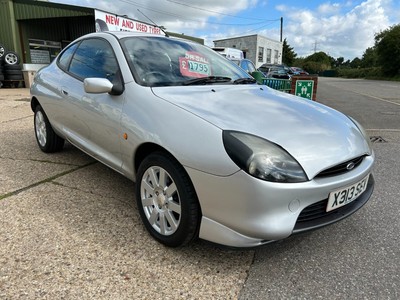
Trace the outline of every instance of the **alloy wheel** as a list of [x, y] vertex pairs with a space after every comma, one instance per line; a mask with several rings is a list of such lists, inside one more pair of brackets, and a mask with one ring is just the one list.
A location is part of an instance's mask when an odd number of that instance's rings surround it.
[[36, 136], [40, 146], [44, 147], [46, 146], [47, 136], [46, 125], [43, 114], [41, 111], [38, 111], [35, 116], [35, 124]]
[[140, 188], [141, 198], [144, 213], [151, 226], [160, 234], [164, 236], [168, 236], [175, 233], [179, 226], [181, 218], [181, 203], [178, 191], [174, 180], [166, 170], [157, 166], [152, 166], [145, 171], [143, 175]]

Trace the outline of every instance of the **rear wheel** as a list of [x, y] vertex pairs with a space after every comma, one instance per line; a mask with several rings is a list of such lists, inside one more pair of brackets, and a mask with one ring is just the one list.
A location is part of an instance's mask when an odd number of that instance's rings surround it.
[[165, 245], [171, 247], [176, 247], [185, 245], [197, 238], [200, 219], [200, 208], [198, 200], [192, 184], [188, 176], [183, 168], [176, 160], [162, 152], [155, 152], [144, 159], [139, 168], [136, 186], [136, 196], [139, 212], [146, 228], [155, 239]]
[[34, 119], [34, 123], [35, 135], [37, 142], [39, 146], [42, 151], [47, 153], [56, 152], [62, 150], [65, 141], [54, 132], [48, 119], [41, 106], [39, 104], [35, 110]]

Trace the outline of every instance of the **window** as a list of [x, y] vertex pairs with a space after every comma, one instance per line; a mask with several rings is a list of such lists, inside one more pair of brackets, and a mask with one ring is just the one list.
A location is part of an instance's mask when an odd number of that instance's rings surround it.
[[245, 59], [240, 62], [240, 67], [246, 71], [246, 72], [251, 73], [255, 71], [256, 71], [256, 69], [254, 65], [251, 61]]
[[264, 47], [259, 47], [258, 56], [258, 62], [263, 62]]
[[78, 43], [77, 43], [75, 44], [74, 44], [65, 50], [61, 55], [58, 60], [58, 66], [65, 71], [67, 71], [72, 57], [78, 45]]
[[89, 78], [89, 77], [106, 78], [113, 82], [115, 75], [119, 69], [118, 64], [113, 51], [111, 47], [107, 41], [100, 39], [87, 39], [80, 43], [72, 59], [69, 69], [70, 72], [82, 79]]
[[271, 63], [271, 58], [272, 50], [271, 49], [267, 49], [267, 59], [266, 63]]
[[279, 55], [278, 57], [279, 53], [278, 50], [274, 50], [274, 64], [278, 64], [278, 59]]
[[246, 71], [247, 73], [248, 71], [248, 64], [247, 60], [242, 60], [240, 63], [240, 67]]
[[60, 53], [61, 49], [61, 43], [59, 42], [43, 40], [33, 39], [29, 39], [30, 56], [31, 62], [31, 63], [38, 64], [48, 64]]

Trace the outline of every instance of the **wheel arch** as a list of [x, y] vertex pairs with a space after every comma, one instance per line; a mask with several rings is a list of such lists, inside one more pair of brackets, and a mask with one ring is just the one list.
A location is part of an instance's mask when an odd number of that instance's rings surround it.
[[149, 142], [148, 142], [141, 144], [136, 150], [134, 157], [134, 170], [136, 175], [142, 161], [149, 155], [155, 152], [161, 152], [163, 153], [183, 167], [181, 163], [179, 161], [173, 154], [163, 147], [157, 144]]
[[[134, 171], [136, 175], [137, 173], [140, 165], [143, 160], [149, 155], [155, 152], [161, 152], [163, 153], [182, 167], [183, 172], [184, 171], [188, 178], [192, 187], [195, 192], [197, 198], [197, 192], [194, 184], [193, 183], [191, 178], [185, 168], [173, 154], [163, 147], [157, 144], [149, 142], [143, 144], [138, 147], [135, 153], [134, 160]], [[200, 212], [201, 210], [201, 205], [200, 207]], [[200, 206], [200, 202], [199, 200], [199, 204]]]
[[[169, 160], [170, 164], [175, 164], [175, 174], [186, 177], [187, 178], [180, 177], [182, 190], [179, 189], [179, 194], [182, 191], [182, 195], [188, 195], [188, 200], [187, 213], [191, 220], [196, 220], [197, 221], [192, 223], [187, 220], [184, 222], [189, 222], [183, 227], [187, 229], [190, 228], [188, 234], [176, 244], [177, 241], [171, 242], [162, 239], [145, 225], [150, 234], [158, 241], [168, 246], [173, 247], [183, 246], [198, 238], [200, 230], [203, 214], [201, 204], [198, 197], [198, 194], [191, 178], [185, 168], [174, 155], [162, 146], [149, 142], [139, 146], [135, 154], [134, 163], [135, 173], [140, 177], [144, 169], [140, 168], [141, 163], [149, 156], [153, 154], [158, 156], [158, 160], [162, 156], [165, 162]], [[139, 204], [141, 198], [140, 195], [140, 183], [136, 182], [135, 193], [139, 209], [140, 209], [141, 204]], [[144, 222], [146, 222], [143, 209], [141, 209], [140, 214]], [[173, 181], [177, 182], [178, 178], [173, 176]], [[148, 161], [144, 164], [148, 164], [150, 162]], [[183, 189], [187, 190], [185, 193]], [[182, 232], [178, 235], [181, 236]]]
[[31, 103], [31, 108], [34, 113], [35, 111], [37, 106], [40, 105], [40, 104], [37, 98], [36, 97], [32, 97], [31, 101], [30, 105]]

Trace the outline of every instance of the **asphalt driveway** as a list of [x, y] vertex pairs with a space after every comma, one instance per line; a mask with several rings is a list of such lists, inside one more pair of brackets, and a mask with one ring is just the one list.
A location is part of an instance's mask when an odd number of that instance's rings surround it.
[[42, 153], [36, 145], [33, 130], [33, 114], [30, 108], [27, 89], [0, 89], [0, 299], [196, 299], [236, 299], [245, 281], [254, 255], [254, 251], [228, 251], [200, 241], [192, 246], [180, 249], [169, 249], [154, 241], [147, 233], [141, 223], [134, 199], [133, 183], [67, 144], [63, 152], [50, 155]]
[[140, 220], [134, 198], [133, 183], [68, 144], [62, 152], [50, 155], [42, 153], [36, 144], [33, 129], [33, 114], [30, 109], [28, 89], [0, 89], [0, 299], [268, 299], [400, 299], [400, 220], [399, 216], [400, 148], [400, 85], [395, 83], [370, 82], [319, 78], [318, 95], [320, 101], [357, 118], [368, 130], [369, 134], [384, 139], [373, 144], [377, 158], [374, 170], [376, 185], [372, 198], [364, 207], [349, 218], [331, 226], [286, 239], [255, 250], [232, 251], [200, 241], [188, 247], [171, 250], [154, 241], [147, 233]]

